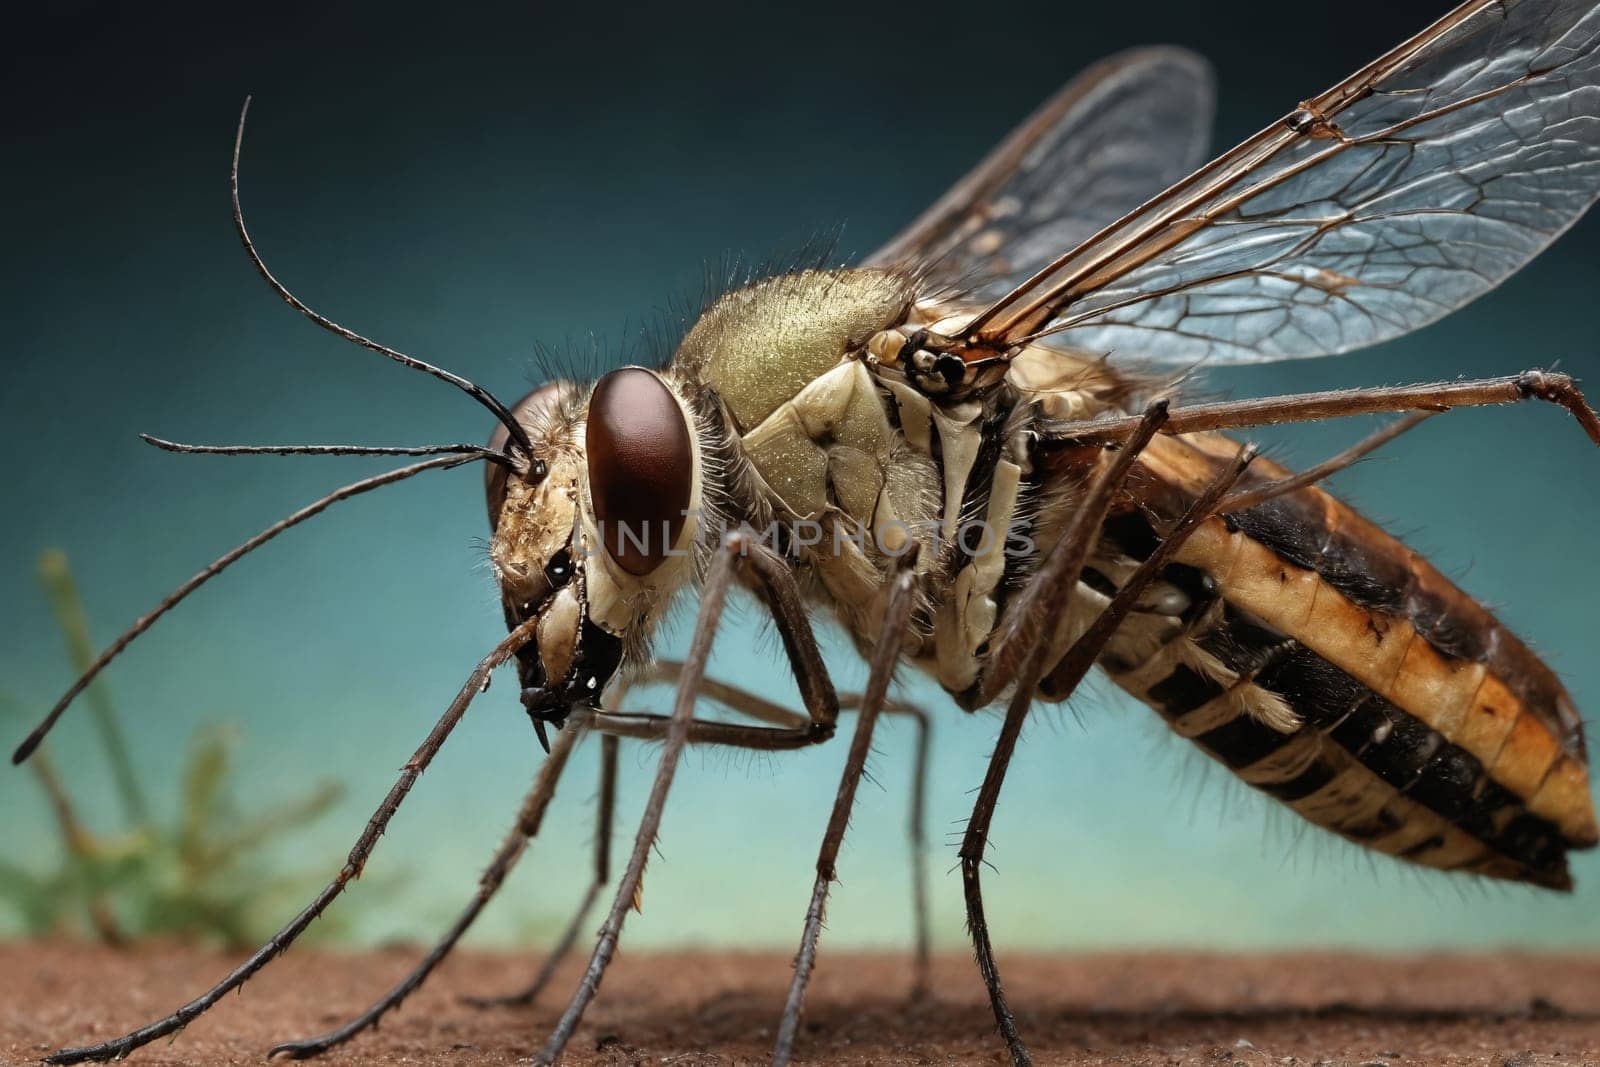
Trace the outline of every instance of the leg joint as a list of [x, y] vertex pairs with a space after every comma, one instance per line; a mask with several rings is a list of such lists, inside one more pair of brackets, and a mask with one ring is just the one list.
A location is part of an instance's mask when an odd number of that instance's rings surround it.
[[1533, 369], [1520, 374], [1516, 381], [1517, 388], [1525, 398], [1535, 398], [1548, 401], [1559, 402], [1573, 393], [1574, 382], [1571, 376], [1564, 373]]

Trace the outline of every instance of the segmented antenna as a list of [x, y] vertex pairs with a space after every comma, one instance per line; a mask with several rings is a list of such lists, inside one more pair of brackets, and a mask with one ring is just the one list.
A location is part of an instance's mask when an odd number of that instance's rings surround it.
[[[13, 753], [13, 763], [21, 763], [33, 753], [70, 704], [91, 684], [95, 677], [132, 642], [197, 588], [282, 532], [317, 515], [332, 504], [431, 469], [452, 467], [482, 459], [516, 470], [519, 464], [513, 455], [483, 446], [464, 444], [406, 447], [326, 445], [262, 446], [213, 446], [184, 444], [141, 434], [143, 441], [167, 451], [194, 454], [245, 455], [429, 455], [435, 458], [345, 485], [271, 525], [212, 562], [172, 592], [151, 611], [134, 622], [82, 674]], [[252, 264], [281, 299], [319, 326], [351, 342], [411, 368], [425, 372], [466, 392], [495, 415], [524, 456], [531, 456], [533, 447], [526, 431], [503, 403], [478, 385], [458, 375], [378, 343], [336, 323], [307, 306], [276, 279], [258, 253], [246, 227], [239, 196], [239, 173], [243, 136], [250, 103], [248, 96], [242, 107], [232, 155], [230, 186], [233, 222]]]
[[517, 466], [511, 457], [500, 451], [484, 446], [464, 443], [440, 445], [395, 447], [382, 446], [334, 445], [200, 445], [175, 442], [140, 432], [140, 440], [164, 451], [182, 454], [201, 454], [235, 456], [248, 455], [388, 456], [414, 456], [449, 454], [476, 457], [515, 470]]
[[476, 455], [448, 455], [427, 460], [345, 485], [292, 513], [243, 542], [211, 563], [179, 586], [151, 611], [138, 619], [109, 646], [72, 685], [14, 752], [12, 762], [19, 765], [32, 754], [71, 703], [88, 687], [97, 675], [133, 641], [190, 594], [244, 556], [290, 528], [306, 521], [337, 502], [410, 477], [428, 470], [454, 467], [488, 457]]
[[245, 225], [239, 195], [239, 170], [245, 124], [251, 100], [248, 96], [241, 110], [232, 159], [230, 186], [234, 224], [246, 251], [259, 274], [285, 302], [319, 326], [351, 342], [413, 369], [423, 371], [464, 391], [493, 413], [525, 456], [532, 454], [532, 445], [527, 433], [505, 405], [486, 390], [463, 377], [378, 343], [339, 324], [315, 311], [290, 292], [270, 271], [257, 251]]
[[1224, 499], [1216, 509], [1217, 514], [1228, 514], [1248, 509], [1321, 481], [1327, 477], [1351, 466], [1383, 445], [1439, 413], [1435, 411], [1414, 412], [1383, 427], [1344, 451], [1300, 472], [1265, 484], [1255, 489], [1237, 493]]

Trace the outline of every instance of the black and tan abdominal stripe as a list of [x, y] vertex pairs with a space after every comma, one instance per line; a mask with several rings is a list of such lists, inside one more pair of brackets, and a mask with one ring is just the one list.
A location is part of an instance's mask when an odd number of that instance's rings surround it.
[[[1564, 842], [1557, 827], [1528, 811], [1513, 794], [1490, 780], [1476, 758], [1295, 641], [1230, 608], [1224, 608], [1222, 621], [1196, 642], [1242, 679], [1229, 687], [1181, 663], [1143, 694], [1173, 726], [1250, 783], [1316, 822], [1361, 844], [1431, 866], [1465, 869], [1564, 887]], [[1240, 685], [1251, 685], [1282, 698], [1302, 722], [1285, 734], [1250, 713], [1248, 702], [1229, 696]]]
[[[1595, 844], [1596, 832], [1577, 712], [1552, 673], [1489, 614], [1404, 546], [1328, 495], [1312, 489], [1206, 524], [1178, 554], [1180, 586], [1205, 589], [1182, 620], [1168, 620], [1161, 642], [1142, 641], [1137, 657], [1104, 661], [1114, 680], [1159, 711], [1169, 724], [1248, 782], [1315, 822], [1359, 844], [1421, 864], [1567, 889], [1566, 851]], [[1146, 455], [1138, 503], [1158, 516], [1175, 514], [1235, 445], [1198, 436], [1160, 439]], [[1256, 477], [1281, 477], [1271, 465]]]

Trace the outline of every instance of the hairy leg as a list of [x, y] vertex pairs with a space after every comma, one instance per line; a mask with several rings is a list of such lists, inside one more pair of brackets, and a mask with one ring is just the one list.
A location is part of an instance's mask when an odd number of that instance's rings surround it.
[[[931, 958], [926, 862], [926, 792], [931, 728], [928, 713], [918, 706], [887, 700], [879, 709], [881, 713], [909, 716], [916, 724], [917, 732], [913, 794], [908, 817], [908, 836], [912, 865], [912, 915], [914, 935], [914, 966], [911, 1000], [923, 1000], [930, 992]], [[689, 744], [716, 744], [756, 751], [784, 751], [819, 743], [809, 727], [758, 727], [694, 719], [689, 725]], [[616, 731], [621, 736], [659, 742], [670, 736], [671, 717], [645, 713], [605, 715], [596, 728]], [[841, 711], [859, 706], [859, 695], [846, 693], [839, 696]]]
[[[1600, 446], [1600, 419], [1568, 374], [1533, 369], [1518, 375], [1500, 378], [1406, 386], [1340, 390], [1173, 407], [1162, 432], [1176, 434], [1328, 419], [1362, 414], [1422, 410], [1438, 412], [1463, 407], [1494, 405], [1537, 399], [1556, 404], [1571, 412], [1590, 439]], [[1137, 417], [1090, 422], [1047, 419], [1040, 427], [1041, 436], [1051, 442], [1110, 443], [1123, 439], [1138, 425]]]
[[1026, 587], [1015, 597], [991, 653], [980, 704], [990, 702], [1007, 679], [1020, 672], [1016, 689], [959, 855], [968, 902], [969, 923], [981, 972], [989, 991], [997, 1022], [1017, 1065], [1030, 1062], [1000, 988], [991, 953], [984, 950], [988, 941], [975, 869], [982, 861], [985, 828], [980, 821], [981, 810], [994, 804], [985, 795], [998, 796], [1000, 782], [1020, 732], [1023, 719], [1042, 671], [1045, 650], [1054, 644], [1070, 591], [1074, 590], [1114, 499], [1138, 456], [1166, 418], [1166, 404], [1159, 401], [1149, 407], [1112, 461], [1101, 467], [1066, 528]]
[[493, 997], [462, 997], [463, 1002], [477, 1008], [529, 1005], [536, 1000], [572, 949], [588, 919], [601, 890], [609, 882], [612, 828], [614, 822], [618, 742], [616, 736], [602, 735], [600, 777], [595, 830], [594, 873], [576, 912], [544, 960], [531, 983], [517, 992]]
[[[990, 769], [963, 842], [962, 861], [971, 935], [996, 1015], [1015, 1062], [1029, 1062], [1003, 994], [984, 915], [981, 893], [981, 866], [987, 833], [1007, 765], [1042, 673], [1048, 669], [1048, 691], [1069, 695], [1080, 683], [1141, 592], [1154, 580], [1171, 555], [1207, 515], [1242, 509], [1304, 487], [1345, 468], [1434, 414], [1424, 411], [1383, 428], [1351, 448], [1303, 472], [1245, 492], [1223, 495], [1239, 478], [1253, 453], [1243, 450], [1232, 467], [1224, 470], [1187, 512], [1150, 558], [1145, 561], [1086, 631], [1053, 666], [1041, 661], [1037, 670], [1019, 680]], [[1045, 617], [1059, 617], [1060, 611], [1041, 605], [1052, 599], [1049, 588], [1037, 583], [1030, 585], [1032, 610], [1042, 611]], [[1140, 422], [1140, 430], [1149, 427], [1150, 413]], [[1040, 646], [1041, 651], [1055, 645], [1049, 641]], [[1071, 586], [1064, 586], [1057, 593], [1070, 593]], [[1138, 443], [1138, 435], [1128, 443], [1130, 448]]]
[[[376, 1025], [386, 1013], [398, 1007], [409, 994], [416, 990], [452, 949], [503, 883], [537, 832], [574, 747], [584, 731], [580, 723], [559, 733], [520, 808], [516, 824], [500, 846], [480, 879], [476, 895], [442, 939], [404, 979], [369, 1008], [341, 1027], [313, 1038], [279, 1044], [269, 1051], [268, 1057], [284, 1054], [293, 1059], [312, 1058]], [[601, 810], [607, 809], [606, 783], [602, 784]], [[615, 742], [605, 739], [614, 748]]]
[[[914, 945], [914, 973], [911, 996], [914, 1001], [925, 998], [930, 990], [931, 959], [926, 860], [926, 798], [928, 762], [930, 755], [931, 720], [926, 710], [908, 702], [884, 699], [879, 712], [909, 717], [915, 725], [916, 733], [912, 795], [908, 813], [907, 833], [912, 871], [912, 913]], [[783, 731], [778, 738], [800, 734], [808, 721], [804, 717], [748, 691], [707, 678], [702, 681], [702, 695], [742, 715], [773, 725]], [[682, 662], [663, 660], [653, 665], [635, 684], [676, 684], [683, 669]], [[654, 719], [654, 733], [643, 733], [642, 716], [631, 718], [626, 728], [637, 732], [628, 735], [664, 739], [668, 720], [664, 716]], [[841, 712], [862, 708], [863, 694], [843, 691], [837, 695]], [[710, 740], [703, 731], [708, 725], [697, 720], [691, 727], [690, 744]], [[777, 748], [766, 739], [757, 741], [756, 748]]]
[[[809, 719], [742, 689], [706, 677], [702, 682], [702, 695], [736, 712], [769, 725], [731, 736], [718, 724], [697, 719], [691, 724], [690, 743], [719, 743], [747, 749], [771, 750], [815, 743]], [[929, 720], [923, 708], [887, 700], [881, 711], [909, 716], [917, 725], [916, 765], [908, 831], [913, 863], [913, 918], [915, 934], [915, 968], [912, 994], [914, 999], [926, 996], [930, 964], [925, 855], [925, 815], [926, 768], [929, 751]], [[535, 1001], [573, 945], [609, 875], [609, 831], [611, 815], [603, 785], [596, 876], [575, 915], [527, 988], [509, 995], [487, 998], [464, 998], [475, 1007], [524, 1006]], [[671, 719], [642, 713], [619, 713], [609, 719], [604, 744], [616, 746], [618, 735], [664, 741]], [[680, 661], [659, 660], [632, 685], [676, 684], [684, 666]], [[860, 695], [842, 692], [838, 697], [841, 711], [860, 707]], [[607, 763], [614, 774], [614, 747]]]
[[1217, 511], [1222, 514], [1245, 510], [1280, 496], [1303, 489], [1352, 466], [1375, 450], [1437, 414], [1436, 412], [1417, 412], [1395, 421], [1366, 437], [1353, 446], [1309, 468], [1268, 483], [1254, 489], [1233, 494], [1220, 502]]
[[[592, 726], [592, 719], [560, 734], [522, 806], [516, 825], [482, 876], [477, 893], [441, 940], [399, 984], [350, 1022], [322, 1036], [275, 1046], [268, 1055], [285, 1054], [294, 1059], [312, 1058], [372, 1027], [417, 989], [455, 946], [505, 880], [535, 834], [578, 736]], [[601, 738], [601, 762], [596, 825], [594, 877], [579, 908], [529, 986], [513, 994], [489, 998], [462, 998], [477, 1007], [526, 1005], [536, 1000], [574, 944], [602, 887], [609, 881], [611, 828], [614, 821], [618, 736], [604, 733]], [[804, 725], [808, 720], [743, 690], [706, 679], [704, 694], [739, 712], [770, 722]], [[918, 785], [925, 781], [926, 717], [921, 709], [890, 702], [882, 710], [914, 716], [920, 727]], [[634, 685], [676, 680], [682, 669], [680, 662], [660, 661]], [[918, 907], [918, 982], [925, 985], [926, 951], [925, 908]], [[913, 796], [913, 843], [920, 869], [921, 795]], [[860, 703], [857, 694], [840, 694], [841, 707], [852, 708]], [[925, 892], [920, 876], [916, 882], [918, 896]], [[614, 697], [621, 702], [625, 689]]]
[[[808, 730], [819, 738], [831, 735], [838, 712], [838, 699], [813, 636], [796, 581], [784, 560], [737, 531], [726, 537], [715, 556], [702, 591], [699, 612], [689, 652], [680, 677], [658, 769], [629, 858], [585, 972], [568, 1005], [533, 1062], [548, 1065], [555, 1064], [597, 992], [604, 973], [614, 955], [626, 916], [631, 907], [659, 831], [665, 805], [683, 749], [690, 742], [694, 707], [702, 691], [705, 668], [736, 567], [746, 567], [775, 619], [804, 701], [812, 719]], [[632, 716], [627, 719], [655, 726], [646, 717]], [[748, 731], [762, 728], [707, 724]]]
[[1045, 620], [1057, 618], [1043, 607], [1057, 590], [1074, 588], [1116, 495], [1136, 459], [1168, 418], [1168, 404], [1161, 399], [1148, 407], [1131, 432], [1118, 439], [1120, 449], [1109, 464], [1102, 466], [1076, 510], [1068, 527], [1040, 565], [1032, 579], [1008, 604], [979, 680], [973, 706], [983, 707], [993, 702], [1018, 674], [1025, 658], [1047, 636]]
[[[982, 902], [981, 871], [988, 832], [1010, 760], [1057, 634], [1048, 632], [1026, 658], [961, 846], [960, 859], [971, 935], [979, 967], [987, 987], [998, 1025], [1006, 1041], [1015, 1067], [1032, 1064], [1003, 992]], [[1082, 636], [1077, 639], [1060, 660], [1077, 673], [1061, 691], [1069, 692], [1083, 677], [1139, 597], [1158, 576], [1174, 551], [1214, 510], [1255, 454], [1245, 447], [1232, 465], [1222, 471], [1152, 554], [1138, 568]], [[1052, 620], [1064, 617], [1084, 562], [1079, 557], [1078, 566], [1068, 573], [1071, 582], [1046, 589], [1039, 608]], [[1131, 448], [1097, 480], [1096, 488], [1115, 489], [1132, 465]], [[1076, 541], [1095, 536], [1104, 517], [1102, 513], [1092, 527], [1081, 528], [1076, 519], [1062, 539], [1063, 544], [1073, 538], [1072, 555], [1081, 556]], [[1091, 489], [1090, 500], [1098, 502], [1101, 496]]]
[[909, 622], [914, 600], [916, 575], [904, 557], [891, 577], [890, 595], [872, 658], [868, 680], [860, 705], [860, 714], [818, 858], [812, 896], [806, 912], [801, 943], [795, 960], [795, 971], [782, 1016], [772, 1061], [775, 1067], [787, 1067], [791, 1059], [809, 980], [813, 969], [829, 886], [836, 880], [836, 861], [848, 824], [857, 789], [870, 751], [874, 728], [900, 655], [904, 632]]
[[[931, 732], [930, 716], [918, 706], [896, 701], [884, 701], [881, 713], [906, 715], [912, 718], [917, 730], [911, 804], [908, 813], [907, 834], [912, 872], [912, 914], [914, 945], [914, 970], [910, 997], [913, 1002], [925, 1000], [931, 993], [931, 938], [928, 908], [926, 825], [926, 794]], [[853, 694], [840, 697], [843, 707], [859, 706]]]
[[116, 1039], [89, 1046], [63, 1049], [45, 1058], [47, 1063], [63, 1064], [116, 1059], [156, 1039], [177, 1032], [247, 980], [284, 950], [339, 896], [350, 881], [356, 879], [399, 806], [464, 715], [473, 698], [482, 691], [493, 669], [504, 662], [535, 636], [536, 618], [513, 629], [476, 667], [461, 690], [402, 769], [401, 774], [360, 835], [340, 872], [303, 911], [269, 939], [267, 943], [210, 989], [167, 1016]]

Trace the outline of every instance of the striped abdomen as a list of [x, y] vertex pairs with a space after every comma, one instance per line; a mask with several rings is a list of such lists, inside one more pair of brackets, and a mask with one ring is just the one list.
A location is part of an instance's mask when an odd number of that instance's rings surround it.
[[[1311, 488], [1231, 516], [1210, 519], [1178, 553], [1168, 575], [1185, 609], [1173, 617], [1135, 616], [1128, 640], [1113, 644], [1103, 662], [1113, 679], [1159, 711], [1169, 723], [1247, 781], [1316, 823], [1366, 846], [1426, 865], [1567, 889], [1566, 851], [1597, 843], [1580, 719], [1554, 674], [1490, 614], [1414, 552], [1326, 493]], [[1158, 437], [1141, 459], [1134, 494], [1146, 512], [1170, 521], [1237, 448], [1221, 436]], [[1154, 537], [1132, 507], [1108, 527], [1107, 540], [1134, 559], [1147, 553]], [[1287, 473], [1259, 460], [1249, 476], [1255, 484]]]

